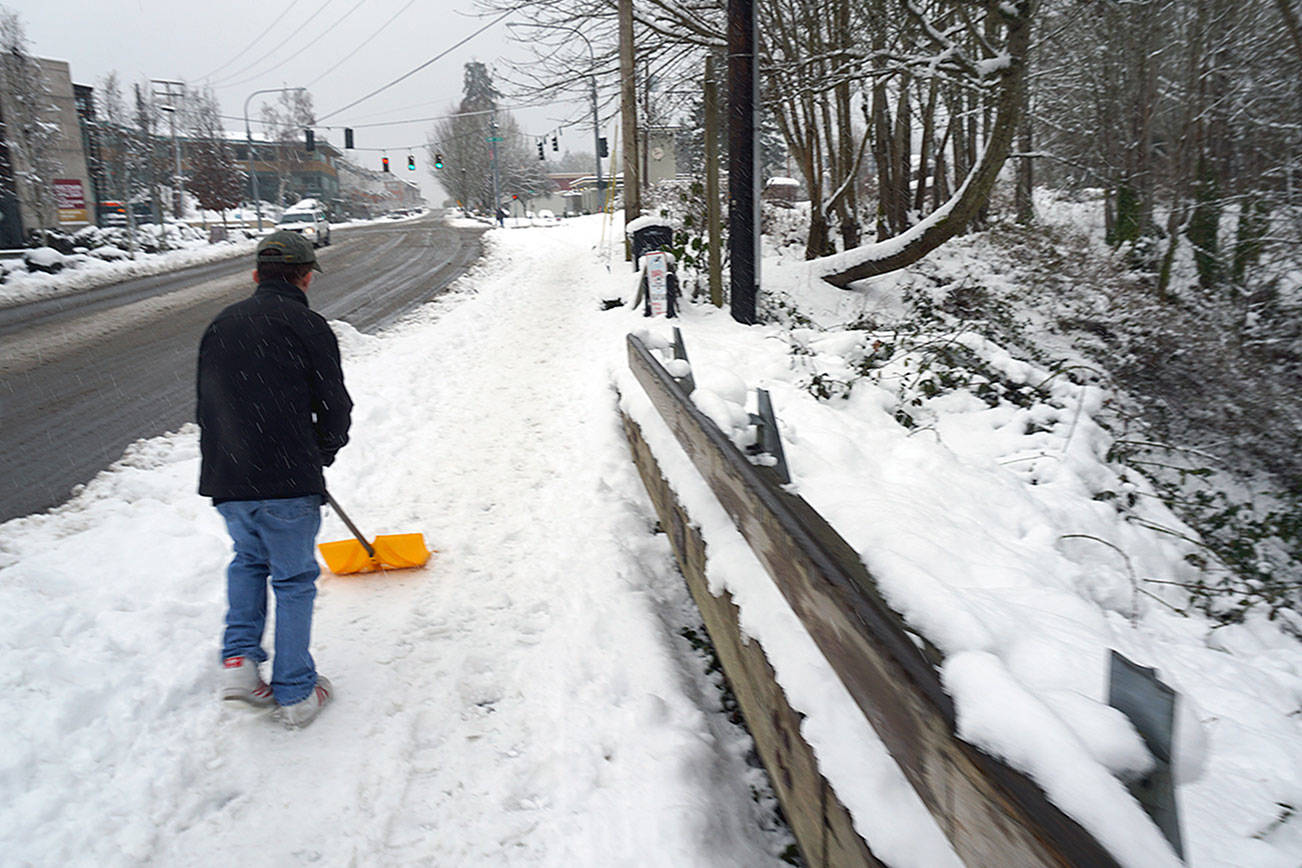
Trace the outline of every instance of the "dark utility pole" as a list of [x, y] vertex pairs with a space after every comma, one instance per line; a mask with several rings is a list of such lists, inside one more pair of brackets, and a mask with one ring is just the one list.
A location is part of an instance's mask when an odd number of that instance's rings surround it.
[[729, 197], [731, 315], [737, 321], [746, 325], [756, 323], [756, 299], [759, 280], [759, 221], [757, 217], [757, 187], [759, 178], [756, 164], [755, 115], [757, 100], [756, 75], [756, 25], [753, 0], [727, 0], [728, 63]]

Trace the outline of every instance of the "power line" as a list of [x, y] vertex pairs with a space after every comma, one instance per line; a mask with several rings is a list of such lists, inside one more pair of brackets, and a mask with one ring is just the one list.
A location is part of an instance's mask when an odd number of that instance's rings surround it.
[[[317, 9], [301, 26], [306, 26], [326, 9], [334, 0], [325, 0]], [[217, 88], [223, 89], [232, 86], [230, 83], [231, 79], [236, 78], [243, 73], [236, 73], [227, 76], [212, 85]], [[263, 61], [282, 48], [278, 43], [272, 49], [248, 64], [249, 67], [255, 66]]]
[[307, 83], [304, 87], [310, 87], [322, 78], [339, 68], [366, 45], [382, 32], [395, 20], [416, 2], [416, 0], [410, 0], [401, 8], [365, 40], [361, 43], [351, 52], [343, 58], [335, 63], [323, 73]]
[[300, 0], [291, 0], [289, 6], [274, 20], [269, 24], [267, 28], [233, 57], [215, 69], [200, 77], [201, 81], [206, 80], [239, 59], [272, 30]]
[[[454, 112], [433, 116], [376, 122], [365, 124], [342, 124], [337, 122], [333, 124], [325, 124], [315, 123], [311, 125], [313, 129], [332, 131], [346, 128], [355, 130], [420, 123], [425, 123], [459, 117], [467, 117], [487, 115], [500, 111], [505, 112], [522, 109], [535, 108], [551, 105], [568, 105], [566, 101], [550, 101], [516, 105], [500, 106], [490, 109], [462, 112]], [[558, 123], [555, 128], [559, 130], [591, 121], [579, 121]], [[243, 122], [244, 118], [240, 116], [217, 115], [222, 119]], [[542, 135], [519, 133], [519, 135], [531, 138], [542, 138]], [[376, 149], [356, 148], [353, 150], [374, 150]]]
[[440, 59], [513, 13], [515, 9], [509, 9], [466, 37], [444, 51], [396, 79], [364, 96], [328, 114], [322, 116], [317, 120], [325, 120], [363, 102], [406, 79]]
[[361, 7], [366, 0], [358, 0], [358, 2], [333, 23], [310, 41], [306, 43], [297, 51], [281, 60], [276, 64], [245, 79], [227, 84], [226, 87], [232, 87], [253, 81], [283, 66], [314, 46], [325, 36]]

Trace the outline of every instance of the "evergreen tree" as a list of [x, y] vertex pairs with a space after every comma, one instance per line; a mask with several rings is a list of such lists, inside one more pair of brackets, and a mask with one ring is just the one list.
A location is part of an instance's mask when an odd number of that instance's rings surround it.
[[460, 105], [460, 111], [465, 112], [482, 111], [494, 109], [501, 94], [492, 82], [491, 74], [484, 63], [476, 61], [465, 63], [463, 82], [463, 98]]

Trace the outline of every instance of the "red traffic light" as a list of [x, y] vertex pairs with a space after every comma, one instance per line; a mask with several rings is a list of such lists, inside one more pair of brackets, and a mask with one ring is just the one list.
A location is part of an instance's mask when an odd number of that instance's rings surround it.
[[382, 172], [390, 172], [389, 158], [385, 155], [382, 159]]

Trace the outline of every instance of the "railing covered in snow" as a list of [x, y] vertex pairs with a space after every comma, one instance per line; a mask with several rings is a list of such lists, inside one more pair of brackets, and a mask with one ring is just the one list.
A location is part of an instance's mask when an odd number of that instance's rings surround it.
[[[637, 336], [628, 336], [628, 357], [633, 374], [822, 652], [964, 863], [973, 866], [1115, 866], [1115, 860], [1086, 830], [1051, 803], [1034, 781], [956, 736], [954, 704], [942, 688], [938, 672], [941, 654], [908, 630], [901, 618], [886, 604], [858, 554], [806, 501], [781, 488], [782, 478], [772, 468], [753, 464], [721, 430], [691, 402], [687, 391]], [[638, 424], [625, 413], [623, 422], [639, 471], [657, 511], [807, 862], [812, 865], [879, 865], [870, 848], [855, 832], [850, 815], [820, 772], [812, 750], [800, 736], [800, 716], [790, 708], [759, 643], [741, 636], [737, 609], [727, 594], [712, 596], [705, 579], [706, 545], [659, 468]]]

